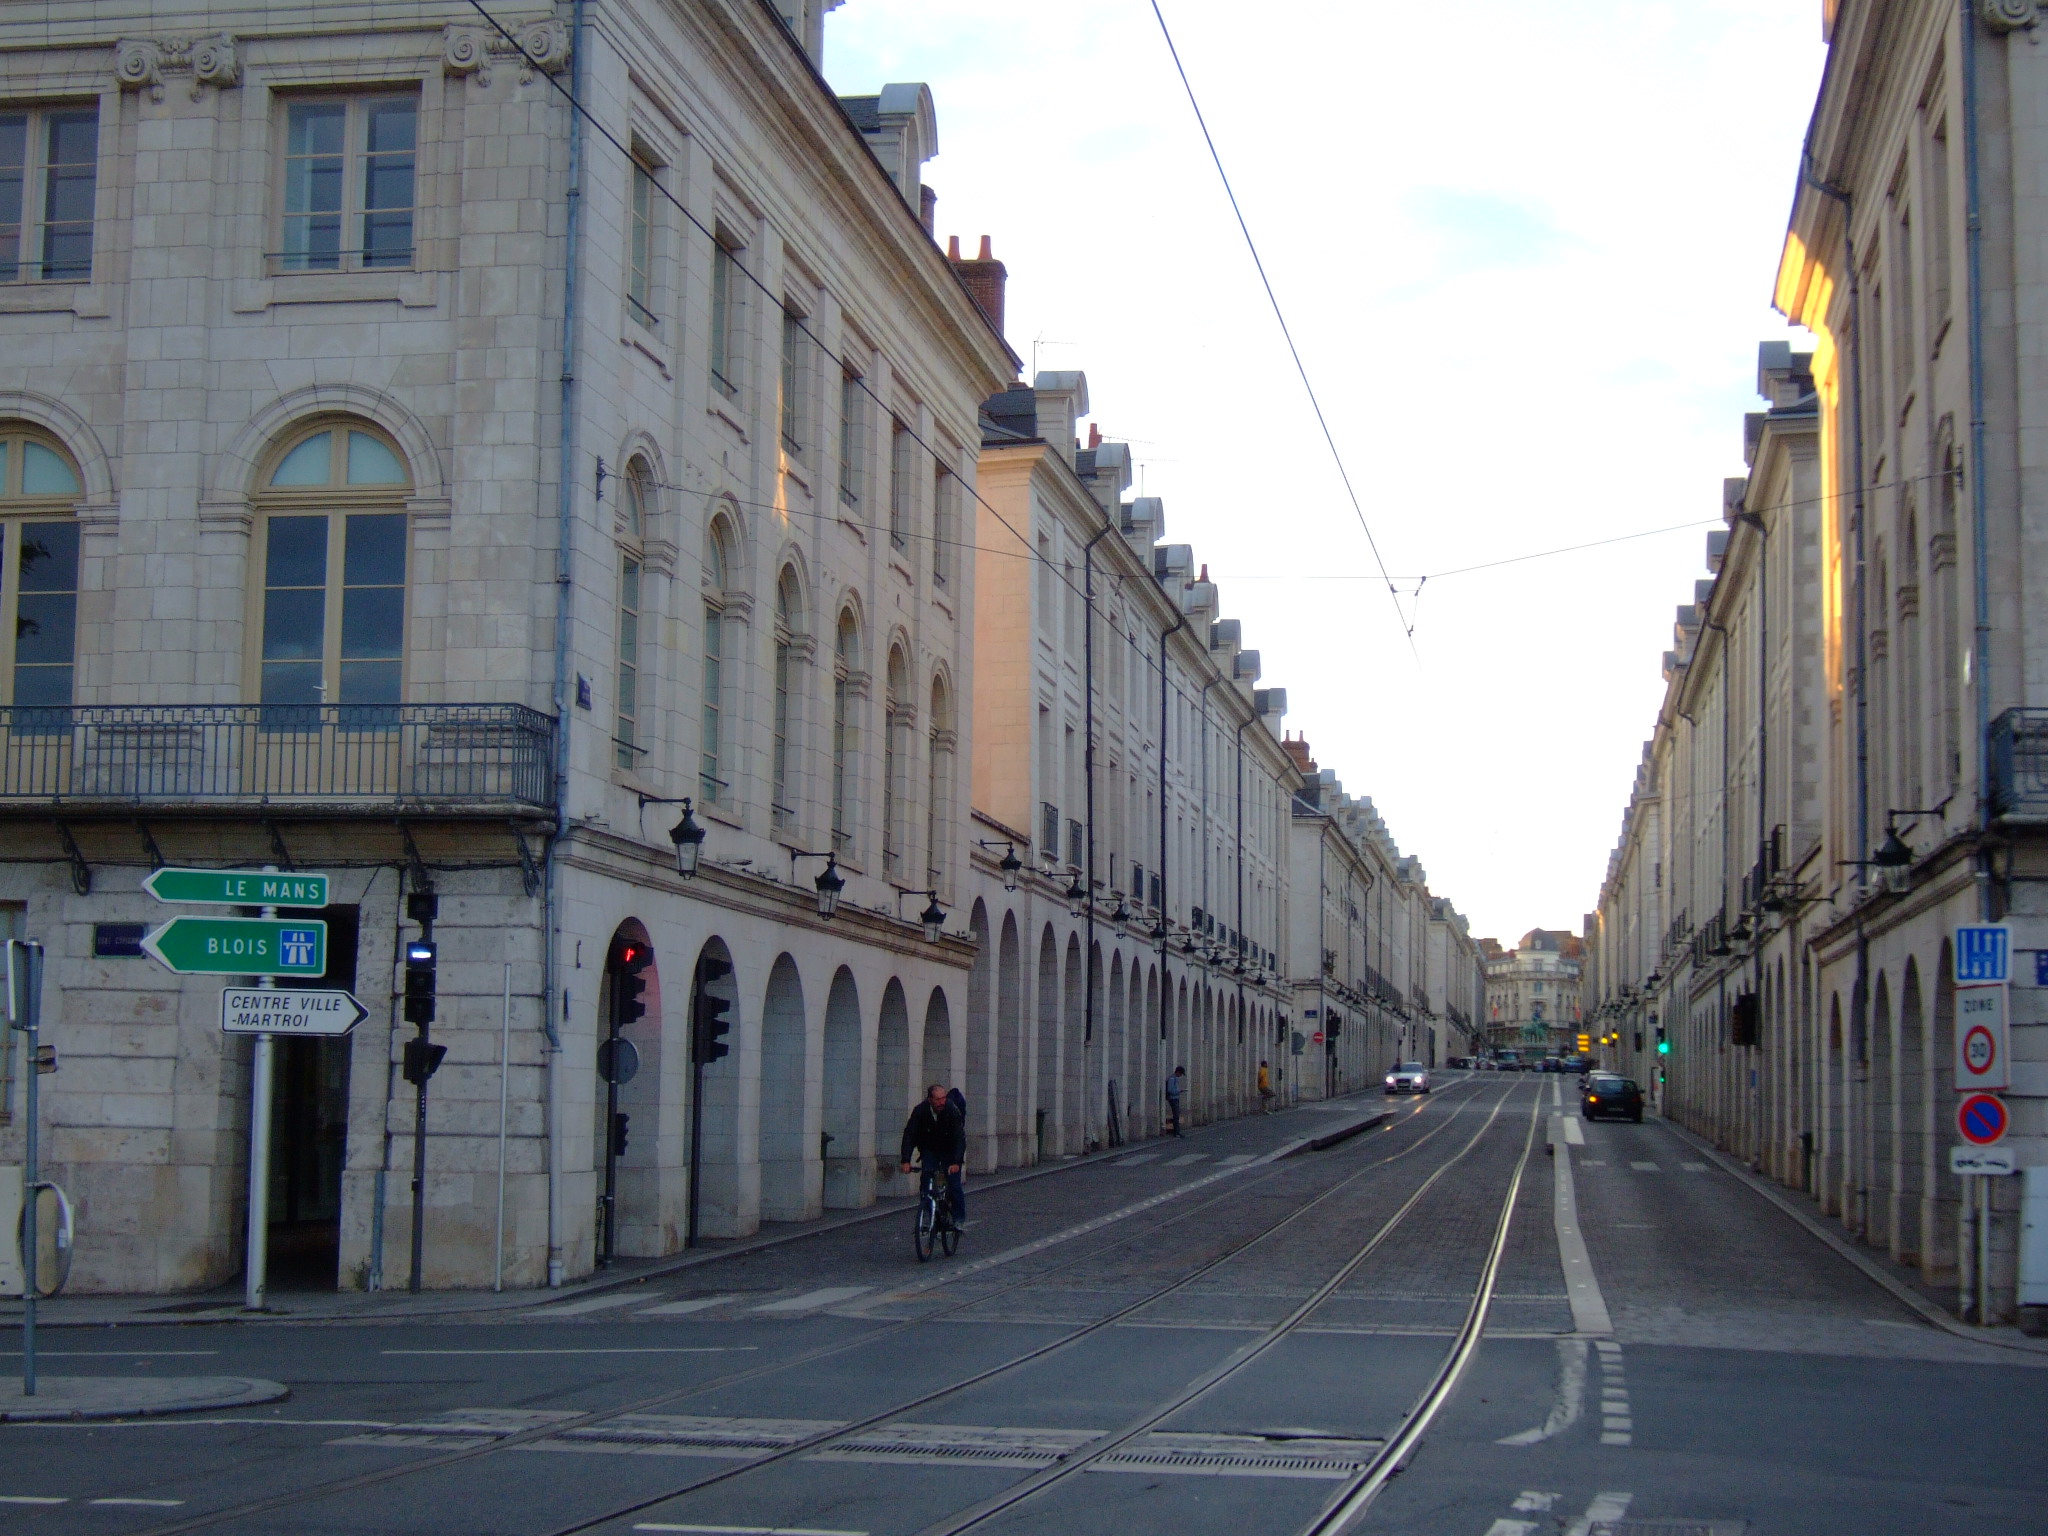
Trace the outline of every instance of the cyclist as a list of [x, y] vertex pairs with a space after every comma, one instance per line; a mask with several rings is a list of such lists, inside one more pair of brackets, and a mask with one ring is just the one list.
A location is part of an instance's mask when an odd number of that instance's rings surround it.
[[923, 1179], [934, 1180], [944, 1168], [953, 1222], [963, 1232], [967, 1226], [962, 1168], [965, 1154], [965, 1115], [950, 1103], [946, 1084], [931, 1083], [926, 1098], [911, 1112], [903, 1132], [900, 1159], [901, 1172], [910, 1173], [914, 1152], [922, 1163]]

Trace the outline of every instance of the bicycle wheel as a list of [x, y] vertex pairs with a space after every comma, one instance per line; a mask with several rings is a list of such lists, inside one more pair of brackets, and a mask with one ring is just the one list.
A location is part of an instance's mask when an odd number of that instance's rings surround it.
[[945, 1256], [950, 1257], [956, 1253], [961, 1233], [949, 1216], [944, 1225], [939, 1231], [938, 1235], [942, 1244]]
[[936, 1214], [934, 1202], [929, 1197], [920, 1199], [915, 1216], [914, 1245], [919, 1262], [928, 1262], [934, 1250], [936, 1237]]

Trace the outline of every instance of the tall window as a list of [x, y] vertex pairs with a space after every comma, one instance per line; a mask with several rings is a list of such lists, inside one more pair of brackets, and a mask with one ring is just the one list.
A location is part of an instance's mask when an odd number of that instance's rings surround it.
[[277, 260], [283, 271], [326, 271], [409, 267], [413, 264], [418, 98], [408, 94], [289, 101], [285, 105], [281, 237]]
[[865, 484], [867, 447], [865, 431], [866, 417], [865, 391], [859, 374], [843, 373], [841, 385], [839, 493], [841, 502], [850, 508], [858, 509]]
[[636, 155], [632, 162], [632, 175], [627, 295], [629, 312], [637, 323], [651, 330], [659, 324], [655, 309], [654, 275], [657, 256], [656, 173], [652, 166]]
[[794, 645], [801, 628], [801, 597], [794, 569], [785, 567], [777, 583], [773, 667], [772, 818], [776, 831], [793, 828], [797, 820], [791, 781], [795, 749]]
[[930, 694], [931, 718], [929, 728], [926, 846], [926, 876], [930, 888], [944, 890], [945, 854], [949, 840], [951, 770], [953, 735], [948, 694], [943, 680], [935, 677]]
[[805, 406], [808, 387], [809, 337], [802, 314], [785, 306], [782, 319], [780, 374], [780, 432], [784, 449], [793, 454], [802, 453], [809, 437], [808, 413]]
[[744, 295], [739, 285], [745, 281], [738, 271], [735, 252], [722, 231], [714, 240], [712, 275], [712, 310], [710, 331], [712, 380], [717, 389], [728, 397], [737, 396], [741, 387], [740, 364], [741, 353], [740, 330], [744, 309]]
[[1949, 163], [1949, 149], [1946, 119], [1935, 123], [1923, 156], [1927, 214], [1928, 326], [1936, 332], [1949, 313], [1951, 281]]
[[952, 566], [955, 519], [955, 502], [958, 480], [945, 466], [935, 466], [933, 482], [932, 552], [931, 565], [934, 584], [941, 586], [947, 585]]
[[906, 767], [908, 673], [900, 650], [891, 650], [886, 681], [883, 780], [883, 859], [885, 874], [900, 874], [903, 861], [904, 774]]
[[258, 692], [269, 725], [297, 729], [317, 723], [320, 705], [395, 706], [402, 697], [409, 521], [402, 505], [412, 483], [405, 462], [386, 438], [362, 426], [328, 424], [298, 439], [274, 465], [262, 498], [262, 605]]
[[12, 730], [19, 735], [65, 730], [74, 693], [79, 575], [79, 533], [74, 513], [81, 486], [74, 464], [54, 441], [24, 427], [0, 425], [0, 617], [12, 617], [0, 627], [0, 685], [9, 690], [0, 703], [12, 704]]
[[97, 109], [89, 106], [0, 112], [0, 282], [35, 280], [87, 281], [91, 274], [97, 154]]
[[850, 851], [854, 841], [855, 818], [857, 730], [853, 715], [853, 676], [859, 669], [859, 630], [852, 611], [843, 611], [838, 621], [834, 660], [832, 763], [832, 845], [835, 852]]
[[722, 524], [714, 523], [707, 540], [705, 593], [703, 606], [701, 731], [700, 736], [700, 797], [709, 804], [724, 801], [729, 784], [723, 775], [723, 638], [725, 591], [731, 575], [727, 536]]
[[913, 515], [913, 438], [901, 419], [892, 419], [889, 527], [891, 546], [899, 550], [907, 550]]
[[622, 543], [618, 634], [617, 713], [614, 737], [617, 766], [631, 769], [646, 750], [641, 738], [642, 705], [640, 631], [643, 564], [642, 548], [651, 478], [644, 460], [636, 457], [629, 463], [621, 488], [624, 539]]

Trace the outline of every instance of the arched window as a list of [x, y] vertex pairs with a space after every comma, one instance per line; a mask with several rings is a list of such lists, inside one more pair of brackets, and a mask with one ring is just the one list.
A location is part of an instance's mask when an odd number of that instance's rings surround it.
[[632, 458], [621, 481], [621, 569], [618, 630], [617, 706], [614, 739], [617, 766], [632, 769], [648, 749], [642, 738], [643, 698], [640, 637], [641, 629], [643, 558], [642, 543], [652, 499], [652, 478], [644, 458]]
[[846, 609], [839, 616], [835, 645], [834, 666], [832, 761], [832, 847], [834, 852], [850, 852], [855, 842], [858, 734], [853, 712], [854, 674], [859, 671], [860, 641], [858, 625], [852, 609]]
[[8, 690], [0, 702], [12, 705], [11, 729], [20, 735], [64, 731], [74, 697], [79, 579], [79, 531], [75, 516], [82, 483], [74, 463], [55, 440], [23, 424], [0, 424], [0, 620], [0, 685]]
[[945, 855], [949, 841], [951, 770], [954, 738], [948, 692], [943, 678], [935, 677], [931, 686], [930, 705], [926, 846], [926, 873], [929, 886], [937, 891], [945, 888]]
[[263, 572], [257, 690], [269, 726], [296, 729], [318, 724], [320, 706], [392, 706], [402, 701], [409, 532], [404, 502], [412, 486], [409, 468], [391, 441], [366, 424], [328, 422], [289, 440], [266, 475], [260, 499], [258, 568]]
[[883, 858], [885, 874], [900, 875], [903, 859], [905, 799], [903, 777], [906, 767], [907, 718], [909, 681], [907, 666], [901, 649], [890, 649], [885, 687]]
[[785, 566], [777, 582], [773, 647], [773, 721], [771, 810], [774, 830], [783, 832], [795, 826], [797, 818], [791, 781], [797, 743], [795, 739], [796, 711], [793, 674], [795, 642], [802, 631], [802, 600], [795, 569]]
[[722, 518], [713, 522], [706, 539], [702, 641], [703, 661], [700, 750], [700, 797], [709, 804], [724, 801], [730, 786], [722, 771], [724, 765], [723, 712], [724, 675], [723, 660], [726, 591], [731, 573], [730, 534]]

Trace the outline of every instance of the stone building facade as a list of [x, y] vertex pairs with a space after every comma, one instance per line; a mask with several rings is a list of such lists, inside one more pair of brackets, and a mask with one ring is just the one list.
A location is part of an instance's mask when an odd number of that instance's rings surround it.
[[1524, 935], [1512, 952], [1487, 939], [1482, 941], [1486, 995], [1485, 1041], [1491, 1050], [1515, 1050], [1526, 1060], [1573, 1051], [1580, 1026], [1580, 974], [1583, 946], [1579, 936], [1560, 931], [1536, 929]]
[[[1665, 1029], [1668, 1111], [1800, 1190], [1856, 1235], [1953, 1293], [1964, 1316], [1994, 1322], [2048, 1301], [2048, 1260], [2022, 1265], [2022, 1208], [2048, 1210], [2048, 1003], [2032, 959], [2048, 947], [2044, 840], [2039, 498], [2045, 398], [2028, 363], [2041, 346], [2045, 207], [2030, 177], [2048, 158], [2042, 127], [2048, 84], [2033, 4], [1848, 0], [1824, 8], [1830, 59], [1810, 126], [1778, 278], [1777, 305], [1813, 335], [1812, 356], [1767, 355], [1760, 382], [1770, 408], [1750, 420], [1747, 479], [1730, 486], [1727, 539], [1681, 619], [1666, 701], [1603, 892], [1596, 930], [1600, 1000]], [[2008, 1149], [2023, 1175], [1964, 1181], [1949, 1170], [1955, 1111], [1956, 929], [1988, 921], [2009, 924], [2013, 949]], [[1645, 893], [1660, 865], [1669, 892]], [[1731, 729], [1702, 741], [1724, 712]]]

